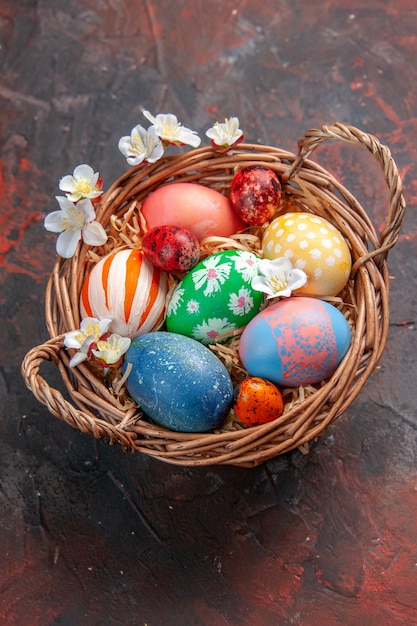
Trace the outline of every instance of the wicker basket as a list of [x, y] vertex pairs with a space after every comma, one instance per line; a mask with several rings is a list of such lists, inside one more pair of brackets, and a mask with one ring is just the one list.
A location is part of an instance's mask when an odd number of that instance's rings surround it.
[[[119, 178], [103, 196], [96, 212], [97, 218], [110, 232], [109, 240], [115, 248], [125, 244], [126, 233], [140, 246], [138, 231], [138, 208], [148, 193], [167, 181], [194, 181], [226, 192], [237, 169], [252, 164], [266, 165], [276, 171], [283, 184], [283, 200], [289, 209], [314, 212], [333, 223], [350, 243], [353, 264], [349, 285], [342, 294], [343, 302], [339, 307], [349, 319], [353, 328], [352, 342], [347, 354], [334, 374], [310, 394], [304, 394], [302, 388], [297, 398], [278, 420], [251, 428], [230, 428], [206, 434], [176, 433], [147, 422], [133, 402], [123, 403], [110, 387], [85, 364], [69, 370], [69, 355], [63, 344], [63, 335], [80, 325], [78, 305], [81, 286], [93, 260], [89, 246], [81, 244], [75, 256], [69, 260], [57, 259], [46, 290], [46, 319], [50, 340], [28, 352], [22, 365], [23, 377], [35, 396], [52, 414], [85, 433], [120, 444], [126, 451], [141, 452], [170, 463], [189, 466], [223, 464], [251, 467], [296, 448], [306, 451], [310, 441], [316, 438], [343, 413], [356, 397], [380, 359], [386, 343], [389, 323], [389, 279], [386, 261], [388, 252], [397, 241], [405, 210], [401, 181], [389, 150], [374, 137], [353, 127], [337, 124], [310, 131], [300, 140], [298, 155], [274, 147], [242, 144], [229, 155], [221, 154], [209, 147], [201, 148], [176, 156], [166, 156], [155, 164], [135, 167]], [[327, 140], [338, 140], [367, 148], [381, 166], [389, 190], [388, 213], [385, 229], [378, 235], [363, 207], [331, 174], [308, 158], [315, 148]], [[58, 367], [70, 399], [49, 385], [38, 373], [43, 361], [52, 361]]]

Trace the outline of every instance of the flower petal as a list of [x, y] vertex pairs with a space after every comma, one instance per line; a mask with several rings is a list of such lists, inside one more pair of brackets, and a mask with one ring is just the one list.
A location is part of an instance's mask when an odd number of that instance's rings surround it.
[[147, 156], [146, 158], [149, 163], [153, 163], [160, 159], [164, 152], [164, 147], [162, 142], [157, 134], [155, 127], [151, 126], [147, 132]]
[[93, 317], [87, 317], [82, 319], [80, 329], [83, 334], [87, 336], [92, 335], [97, 341], [101, 334], [107, 331], [110, 324], [111, 320], [102, 320], [107, 324], [102, 327], [103, 329], [100, 328], [100, 319]]
[[127, 162], [132, 166], [139, 165], [145, 162], [145, 154], [141, 154], [143, 155], [134, 156], [130, 155], [131, 156], [127, 156]]
[[273, 276], [279, 274], [283, 274], [287, 277], [292, 269], [292, 264], [290, 260], [286, 257], [280, 257], [272, 260], [266, 259], [262, 259], [259, 263], [258, 267], [260, 272], [267, 276]]
[[266, 259], [261, 259], [258, 263], [258, 269], [259, 275], [252, 279], [252, 287], [267, 294], [267, 298], [284, 297], [289, 297], [294, 290], [303, 286], [307, 280], [307, 276], [304, 271], [297, 269], [293, 270], [291, 261], [286, 257], [281, 257], [272, 260]]
[[279, 297], [290, 297], [292, 292], [290, 288], [286, 288], [271, 294], [267, 295], [267, 299], [269, 299]]
[[72, 209], [74, 205], [72, 201], [65, 196], [56, 196], [56, 200], [57, 200], [61, 210], [65, 212], [69, 210], [67, 209]]
[[81, 164], [76, 167], [75, 168], [73, 174], [74, 178], [82, 178], [90, 180], [91, 179], [95, 178], [95, 182], [97, 182], [98, 177], [98, 173], [95, 174], [93, 168], [87, 164]]
[[102, 194], [101, 188], [98, 184], [99, 178], [99, 173], [94, 171], [88, 164], [81, 164], [75, 168], [72, 176], [70, 175], [64, 176], [60, 181], [59, 186], [61, 190], [65, 191], [68, 199], [74, 202], [76, 202], [83, 198], [95, 198]]
[[100, 319], [98, 323], [99, 337], [106, 333], [108, 331], [111, 324], [112, 323], [112, 319]]
[[108, 237], [106, 231], [100, 223], [96, 221], [92, 221], [84, 226], [82, 229], [82, 237], [85, 243], [89, 245], [96, 246], [102, 245], [107, 241]]
[[76, 182], [73, 176], [69, 175], [65, 175], [67, 176], [62, 177], [59, 182], [59, 189], [66, 192], [72, 192], [75, 190], [76, 186]]
[[85, 361], [88, 357], [87, 353], [81, 352], [77, 352], [72, 358], [70, 361], [69, 365], [71, 368], [76, 366]]
[[197, 133], [181, 125], [175, 115], [171, 114], [159, 114], [155, 117], [150, 114], [149, 111], [143, 111], [144, 115], [148, 120], [152, 122], [157, 134], [162, 140], [175, 145], [183, 145], [187, 144], [197, 148], [200, 144], [201, 140]]
[[296, 268], [291, 271], [290, 278], [290, 286], [292, 290], [293, 291], [305, 285], [307, 281], [307, 275], [303, 270], [299, 269]]
[[80, 342], [80, 338], [81, 336], [84, 341], [84, 338], [83, 333], [79, 331], [81, 330], [78, 330], [74, 331], [67, 332], [64, 338], [64, 343], [65, 347], [69, 348], [80, 349], [82, 342]]
[[56, 243], [56, 248], [57, 252], [61, 257], [66, 258], [70, 258], [74, 255], [79, 241], [81, 237], [81, 230], [75, 230], [73, 231], [63, 231], [59, 236]]
[[129, 157], [131, 154], [131, 137], [129, 136], [124, 136], [120, 138], [118, 143], [118, 147], [121, 152], [125, 157]]
[[251, 284], [252, 288], [258, 291], [260, 291], [264, 293], [269, 295], [273, 295], [274, 294], [274, 290], [272, 288], [271, 283], [264, 277], [260, 276], [256, 276], [252, 278]]
[[85, 217], [85, 222], [92, 222], [95, 218], [96, 216], [94, 207], [90, 199], [86, 198], [81, 199], [76, 205], [77, 209], [83, 213]]
[[156, 119], [149, 111], [145, 110], [144, 109], [143, 114], [146, 118], [147, 119], [152, 123], [150, 124], [154, 124], [156, 123]]
[[213, 127], [212, 127], [206, 131], [206, 136], [210, 138], [215, 147], [221, 148], [223, 150], [233, 147], [243, 140], [243, 132], [239, 127], [239, 120], [236, 116], [229, 119], [226, 118], [224, 123], [220, 123], [216, 122]]
[[93, 334], [86, 336], [86, 337], [82, 344], [80, 348], [80, 351], [88, 355], [90, 348], [92, 344], [96, 343], [96, 338], [95, 334]]
[[130, 165], [138, 165], [146, 161], [152, 163], [156, 162], [162, 156], [164, 149], [162, 142], [159, 137], [154, 126], [152, 126], [147, 130], [139, 124], [131, 130], [130, 137], [125, 136], [120, 139], [118, 145], [119, 149], [126, 158]]
[[271, 263], [271, 261], [267, 259], [260, 259], [258, 262], [257, 271], [263, 276], [268, 278], [272, 276], [274, 274], [273, 269]]
[[64, 230], [63, 221], [64, 213], [60, 210], [49, 213], [44, 220], [44, 226], [46, 230], [56, 233], [60, 233]]
[[199, 147], [201, 142], [201, 138], [197, 134], [196, 132], [184, 127], [183, 126], [177, 136], [179, 141], [184, 144], [190, 145], [195, 148]]
[[94, 356], [108, 365], [116, 364], [127, 350], [131, 343], [130, 339], [114, 333], [107, 340], [97, 342], [97, 349], [92, 351]]
[[132, 142], [130, 136], [124, 136], [120, 138], [118, 143], [118, 147], [120, 151], [126, 159], [129, 165], [133, 166], [135, 165], [139, 165], [144, 162], [145, 158], [145, 152], [138, 153], [133, 151]]
[[94, 184], [96, 184], [96, 186], [93, 190], [88, 193], [88, 197], [89, 199], [93, 199], [97, 198], [103, 194], [103, 190], [102, 189], [97, 187], [97, 185], [98, 181]]

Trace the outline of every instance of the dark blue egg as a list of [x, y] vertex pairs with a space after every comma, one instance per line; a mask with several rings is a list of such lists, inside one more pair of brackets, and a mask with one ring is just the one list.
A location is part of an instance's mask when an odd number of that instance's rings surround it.
[[132, 368], [125, 383], [130, 395], [152, 421], [171, 430], [183, 432], [204, 432], [212, 430], [220, 426], [229, 412], [233, 399], [233, 385], [229, 374], [222, 362], [205, 346], [196, 340], [174, 333], [159, 331], [141, 335], [133, 341], [124, 358], [123, 374], [130, 363]]

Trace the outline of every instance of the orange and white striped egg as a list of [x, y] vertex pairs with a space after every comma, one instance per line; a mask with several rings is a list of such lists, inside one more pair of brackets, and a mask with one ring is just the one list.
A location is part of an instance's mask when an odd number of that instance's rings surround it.
[[155, 267], [148, 261], [142, 251], [127, 249], [113, 252], [100, 260], [93, 268], [85, 280], [81, 291], [80, 304], [81, 318], [94, 317], [100, 319], [113, 319], [109, 330], [122, 336], [132, 338], [159, 328], [164, 321], [168, 288], [168, 280], [166, 274]]

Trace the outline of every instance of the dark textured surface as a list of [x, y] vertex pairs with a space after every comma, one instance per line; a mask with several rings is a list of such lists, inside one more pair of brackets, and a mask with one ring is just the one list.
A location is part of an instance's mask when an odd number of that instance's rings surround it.
[[[112, 626], [130, 624], [161, 626], [413, 625], [417, 623], [416, 341], [417, 65], [417, 13], [414, 0], [294, 1], [155, 0], [3, 0], [0, 7], [0, 164], [1, 328], [0, 413], [0, 623], [6, 626]], [[297, 139], [308, 129], [338, 120], [377, 135], [392, 151], [404, 181], [408, 211], [399, 243], [390, 254], [392, 281], [390, 337], [381, 365], [349, 410], [306, 456], [296, 450], [255, 469], [216, 467], [205, 469], [177, 468], [97, 442], [53, 418], [25, 388], [18, 369], [26, 350], [46, 339], [42, 293], [55, 256], [55, 237], [43, 231], [43, 216], [56, 208], [57, 180], [83, 161], [99, 170], [106, 187], [127, 168], [116, 141], [141, 120], [141, 106], [155, 113], [170, 112], [201, 134], [217, 119], [237, 115], [248, 141], [276, 144], [295, 152]], [[364, 203], [376, 224], [383, 227], [387, 194], [381, 174], [366, 152], [336, 145], [320, 148], [316, 157]], [[52, 383], [58, 377], [52, 369], [45, 374]]]

